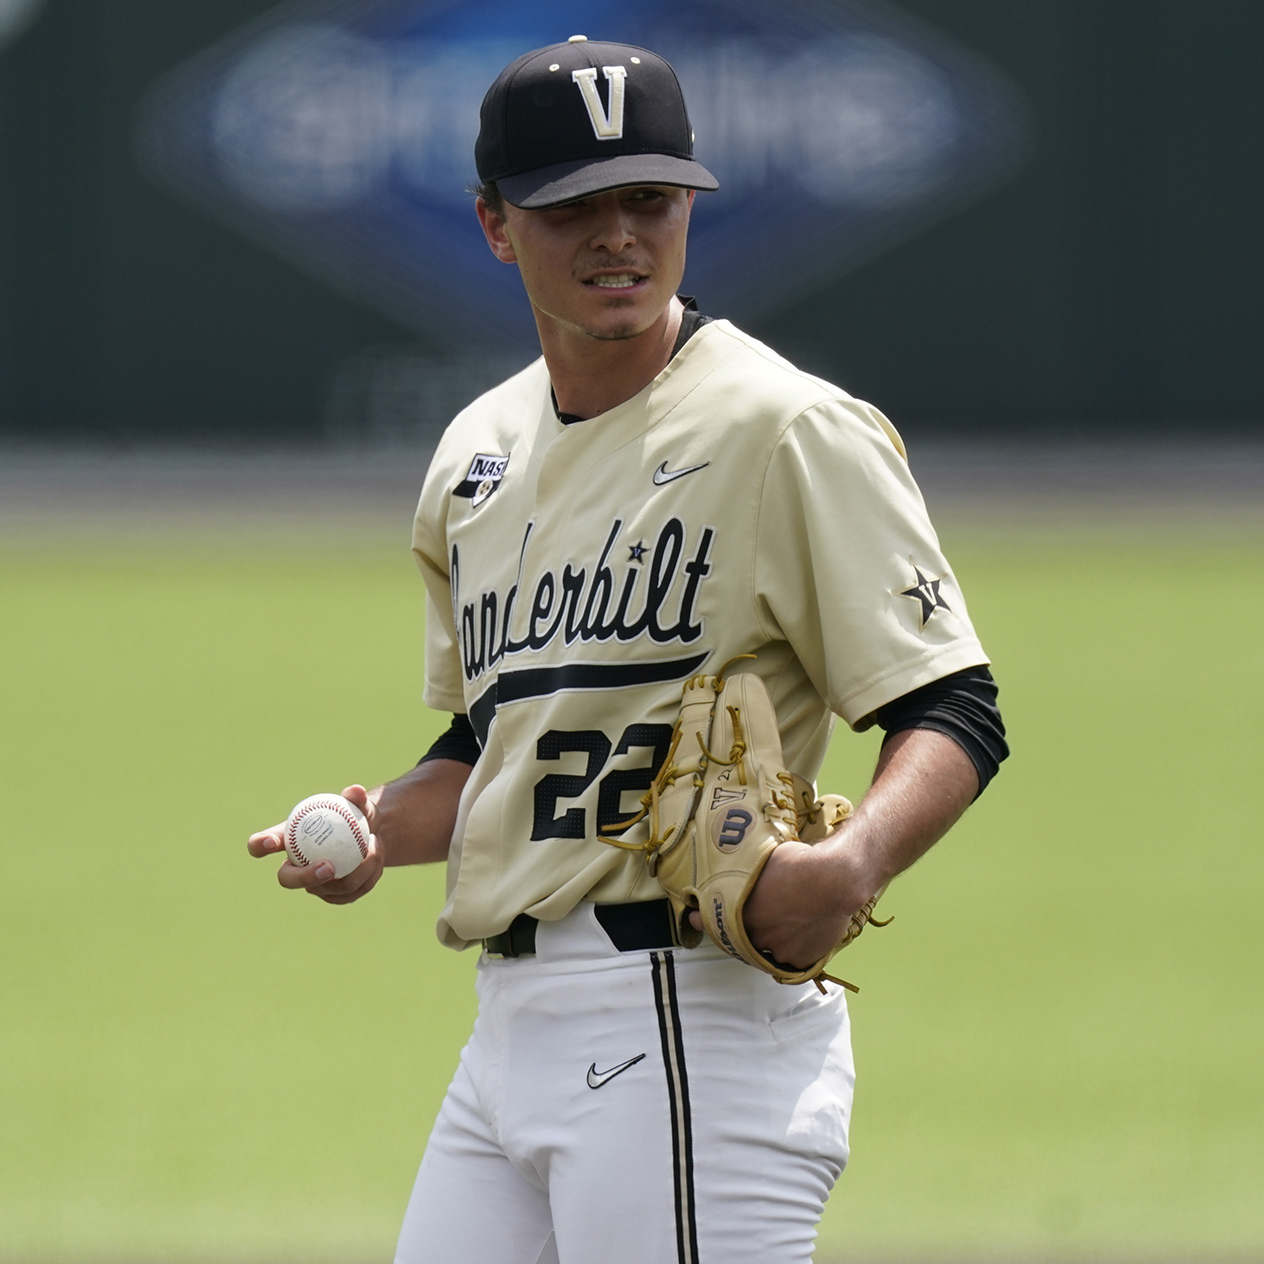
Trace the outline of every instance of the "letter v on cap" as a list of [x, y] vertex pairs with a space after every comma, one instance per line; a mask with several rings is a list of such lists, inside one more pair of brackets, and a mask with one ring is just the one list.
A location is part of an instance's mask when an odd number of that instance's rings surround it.
[[609, 87], [609, 111], [603, 109], [596, 83], [597, 71], [593, 66], [574, 70], [571, 77], [580, 89], [596, 137], [601, 140], [615, 140], [623, 138], [626, 66], [604, 66], [602, 70]]

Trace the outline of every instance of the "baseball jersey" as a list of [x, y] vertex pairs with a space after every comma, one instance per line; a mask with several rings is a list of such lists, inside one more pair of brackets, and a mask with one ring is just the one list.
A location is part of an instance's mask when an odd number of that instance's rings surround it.
[[458, 948], [504, 930], [518, 913], [559, 920], [581, 901], [618, 902], [662, 897], [639, 852], [607, 846], [599, 835], [636, 838], [645, 825], [626, 827], [668, 746], [685, 679], [729, 664], [764, 678], [778, 717], [787, 768], [814, 782], [837, 715], [855, 726], [887, 702], [955, 671], [987, 662], [910, 472], [899, 435], [879, 411], [796, 367], [722, 319], [702, 327], [643, 391], [595, 419], [564, 426], [556, 414], [543, 359], [476, 400], [455, 419], [438, 446], [418, 505], [412, 545], [428, 591], [424, 701], [433, 708], [468, 713], [483, 749], [462, 795], [448, 866], [447, 900], [437, 927], [441, 941]]

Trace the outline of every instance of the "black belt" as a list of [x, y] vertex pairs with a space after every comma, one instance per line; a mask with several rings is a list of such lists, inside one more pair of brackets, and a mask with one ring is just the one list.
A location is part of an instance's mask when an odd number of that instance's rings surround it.
[[[624, 951], [668, 948], [679, 945], [674, 933], [675, 923], [668, 899], [659, 900], [617, 904], [595, 904], [594, 909], [596, 918], [617, 950]], [[503, 958], [534, 955], [537, 918], [524, 913], [517, 916], [507, 930], [483, 940], [484, 951], [490, 956]]]

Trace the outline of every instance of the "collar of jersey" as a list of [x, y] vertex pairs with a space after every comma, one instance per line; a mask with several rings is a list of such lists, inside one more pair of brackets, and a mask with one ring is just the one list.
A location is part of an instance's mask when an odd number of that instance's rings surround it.
[[[712, 372], [739, 349], [730, 335], [735, 332], [728, 320], [714, 319], [697, 329], [657, 376], [635, 395], [601, 414], [584, 420], [601, 423], [603, 428], [624, 416], [652, 410], [650, 423], [654, 424], [668, 414]], [[550, 382], [548, 387], [551, 410], [559, 430], [576, 432], [587, 431], [589, 427], [568, 426], [558, 413]]]

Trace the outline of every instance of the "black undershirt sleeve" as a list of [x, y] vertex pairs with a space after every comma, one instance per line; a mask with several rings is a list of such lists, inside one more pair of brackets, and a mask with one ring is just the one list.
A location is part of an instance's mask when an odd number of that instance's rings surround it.
[[473, 766], [479, 758], [480, 748], [471, 723], [467, 715], [462, 713], [455, 713], [448, 730], [437, 739], [418, 763], [420, 764], [437, 759], [453, 760]]
[[901, 731], [923, 728], [944, 733], [959, 744], [976, 767], [980, 795], [1009, 753], [1004, 725], [997, 702], [998, 688], [987, 666], [977, 666], [951, 674], [896, 699], [875, 711], [860, 727], [867, 728], [876, 722], [889, 736]]

